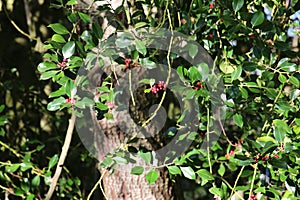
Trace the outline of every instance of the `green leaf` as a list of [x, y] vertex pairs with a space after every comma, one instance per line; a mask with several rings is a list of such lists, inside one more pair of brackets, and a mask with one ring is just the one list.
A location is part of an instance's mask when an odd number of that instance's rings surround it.
[[180, 169], [185, 177], [189, 179], [195, 180], [196, 176], [196, 175], [194, 171], [191, 167], [187, 166], [189, 167], [180, 167]]
[[293, 72], [297, 70], [297, 67], [295, 63], [292, 63], [288, 61], [291, 59], [287, 58], [282, 58], [278, 63], [278, 68], [279, 66], [281, 71], [282, 70], [288, 72]]
[[66, 101], [64, 97], [60, 97], [55, 99], [47, 105], [47, 109], [50, 111], [55, 111], [59, 109], [60, 109], [61, 104], [65, 103]]
[[0, 128], [0, 136], [5, 136], [5, 130], [2, 128]]
[[59, 71], [57, 70], [53, 70], [45, 72], [40, 76], [41, 81], [42, 80], [46, 80], [54, 77]]
[[140, 58], [140, 62], [141, 66], [147, 68], [148, 69], [152, 69], [156, 68], [156, 63], [152, 61], [148, 58]]
[[151, 154], [152, 153], [148, 152], [143, 153], [145, 152], [139, 152], [139, 153], [141, 157], [146, 163], [150, 163], [151, 161]]
[[35, 196], [34, 194], [31, 194], [27, 196], [26, 199], [27, 200], [32, 200], [36, 197]]
[[175, 166], [169, 166], [167, 167], [169, 172], [169, 173], [174, 175], [179, 174], [181, 175], [181, 169], [180, 171], [179, 167]]
[[210, 70], [208, 65], [206, 64], [208, 63], [201, 63], [197, 65], [198, 69], [199, 72], [201, 76], [203, 81], [207, 79], [209, 74], [210, 74]]
[[214, 177], [212, 176], [210, 172], [205, 169], [201, 169], [196, 172], [199, 176], [201, 179], [201, 184], [202, 186], [206, 184], [208, 181], [213, 180], [214, 180]]
[[92, 30], [95, 35], [98, 39], [102, 39], [103, 35], [103, 30], [101, 26], [97, 23], [93, 23], [92, 26]]
[[195, 94], [195, 90], [191, 89], [187, 89], [186, 91], [185, 89], [184, 95], [184, 99], [192, 99], [193, 98]]
[[209, 192], [220, 197], [224, 196], [223, 195], [222, 190], [219, 188], [213, 187], [209, 189]]
[[40, 177], [41, 176], [37, 175], [32, 179], [32, 185], [35, 187], [40, 185]]
[[51, 24], [47, 27], [49, 27], [56, 33], [64, 35], [62, 34], [68, 34], [69, 32], [67, 28], [61, 24], [59, 23], [53, 23], [55, 24]]
[[290, 82], [297, 87], [299, 86], [299, 81], [296, 77], [292, 76], [290, 76], [289, 79]]
[[188, 47], [189, 51], [189, 55], [193, 58], [197, 55], [198, 51], [198, 46], [194, 44], [189, 44]]
[[5, 171], [9, 173], [13, 173], [19, 168], [20, 164], [13, 164], [9, 166], [7, 166], [5, 167]]
[[58, 159], [59, 159], [57, 154], [54, 155], [54, 156], [50, 158], [48, 165], [49, 170], [50, 169], [56, 165], [58, 161]]
[[21, 168], [21, 172], [22, 170], [23, 172], [31, 168], [32, 168], [32, 164], [30, 163], [24, 163], [26, 162], [20, 164]]
[[89, 15], [86, 14], [81, 12], [78, 12], [79, 16], [85, 23], [89, 23], [90, 22], [90, 18]]
[[155, 170], [150, 171], [148, 174], [147, 172], [146, 179], [147, 180], [149, 184], [156, 183], [154, 182], [158, 179], [159, 175], [157, 171]]
[[196, 172], [202, 179], [210, 180], [214, 180], [214, 177], [212, 176], [210, 172], [205, 169], [201, 169]]
[[62, 53], [64, 58], [69, 58], [74, 54], [75, 50], [75, 42], [73, 41], [69, 41], [71, 42], [66, 43], [62, 49]]
[[148, 25], [147, 24], [146, 22], [139, 22], [135, 24], [134, 27], [135, 29], [140, 28]]
[[113, 160], [115, 160], [117, 164], [127, 164], [128, 163], [127, 159], [124, 158], [119, 156], [115, 156], [117, 157], [113, 157]]
[[70, 0], [65, 4], [68, 5], [76, 5], [77, 3], [77, 1], [75, 0]]
[[234, 70], [231, 74], [231, 81], [238, 79], [241, 75], [242, 73], [242, 67], [240, 66], [238, 66], [236, 70]]
[[0, 105], [0, 113], [3, 112], [3, 111], [5, 107], [5, 105]]
[[66, 42], [63, 36], [62, 36], [58, 34], [54, 34], [51, 39], [52, 41], [60, 43], [65, 43]]
[[86, 105], [84, 106], [93, 106], [95, 103], [93, 100], [86, 97], [85, 97], [80, 101]]
[[226, 170], [224, 165], [225, 164], [221, 163], [219, 168], [218, 171], [219, 175], [222, 176], [224, 175]]
[[257, 26], [263, 23], [265, 18], [264, 13], [261, 11], [257, 11], [253, 16], [251, 20], [251, 24], [254, 26]]
[[56, 91], [50, 93], [49, 98], [58, 97], [66, 94], [65, 88], [63, 87], [62, 87]]
[[234, 120], [235, 124], [241, 128], [243, 127], [243, 119], [242, 115], [239, 114], [235, 114], [233, 117], [233, 122]]
[[221, 62], [219, 66], [221, 71], [225, 73], [226, 74], [230, 74], [235, 70], [235, 66], [228, 61], [223, 61], [225, 62]]
[[265, 143], [269, 142], [276, 143], [276, 141], [273, 137], [267, 136], [263, 136], [256, 139], [256, 141], [260, 143], [262, 142]]
[[114, 163], [114, 160], [112, 158], [106, 157], [105, 157], [101, 164], [101, 166], [107, 167], [111, 167]]
[[202, 79], [202, 77], [200, 73], [196, 67], [192, 66], [193, 67], [190, 67], [188, 71], [189, 73], [189, 77], [192, 82], [194, 82]]
[[244, 0], [235, 0], [232, 2], [232, 6], [235, 12], [239, 11], [243, 6], [244, 4]]
[[135, 41], [136, 45], [136, 48], [138, 52], [144, 55], [146, 55], [147, 51], [146, 47], [143, 41], [139, 40], [137, 40]]
[[285, 75], [280, 73], [278, 77], [278, 80], [282, 83], [286, 83], [287, 79]]
[[284, 140], [286, 136], [286, 133], [292, 133], [292, 131], [290, 127], [289, 127], [285, 121], [277, 119], [275, 119], [274, 121], [273, 119], [274, 129], [273, 127], [274, 131], [273, 129], [274, 136], [277, 141], [277, 142], [282, 143]]
[[132, 168], [131, 173], [131, 174], [135, 175], [139, 175], [143, 174], [144, 170], [144, 168], [140, 166], [136, 166]]

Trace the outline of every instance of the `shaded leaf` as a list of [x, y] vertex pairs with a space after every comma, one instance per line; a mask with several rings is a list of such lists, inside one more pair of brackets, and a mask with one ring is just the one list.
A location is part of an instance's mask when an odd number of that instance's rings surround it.
[[133, 167], [130, 173], [136, 175], [140, 175], [144, 172], [144, 168], [140, 166], [137, 166]]

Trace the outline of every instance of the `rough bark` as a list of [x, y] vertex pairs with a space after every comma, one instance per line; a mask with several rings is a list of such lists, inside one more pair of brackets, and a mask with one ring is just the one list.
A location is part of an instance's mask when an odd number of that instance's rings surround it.
[[[130, 174], [130, 171], [118, 170], [111, 173], [111, 171], [108, 173], [104, 168], [99, 167], [100, 173], [105, 173], [103, 180], [104, 192], [108, 199], [113, 200], [123, 199], [126, 200], [152, 200], [156, 199], [163, 200], [174, 199], [174, 188], [167, 172], [165, 169], [159, 169], [160, 175], [155, 184], [149, 185], [145, 177], [147, 170], [145, 170], [144, 174], [139, 176]], [[102, 160], [106, 152], [113, 152], [115, 148], [119, 147], [123, 142], [130, 138], [129, 132], [135, 132], [130, 123], [137, 123], [134, 121], [142, 121], [146, 119], [148, 115], [148, 109], [155, 100], [147, 98], [142, 89], [140, 93], [135, 94], [135, 98], [138, 98], [137, 105], [133, 108], [131, 108], [131, 114], [136, 119], [132, 120], [129, 119], [130, 115], [117, 112], [114, 109], [111, 111], [115, 118], [111, 120], [104, 119], [98, 121], [92, 111], [92, 121], [90, 125], [94, 126], [93, 130], [94, 134], [93, 138], [94, 144], [90, 143], [91, 146], [95, 146], [95, 150], [94, 154], [97, 155], [99, 160]], [[107, 12], [101, 14], [101, 19], [93, 18], [93, 21], [98, 21], [102, 25], [104, 32], [103, 41], [116, 31], [116, 28], [108, 23], [111, 13]], [[142, 146], [150, 150], [159, 148], [162, 144], [158, 135], [147, 140], [143, 138], [133, 146], [137, 147]], [[161, 127], [158, 122], [162, 121], [161, 119], [157, 118], [146, 127], [146, 131], [154, 136]], [[112, 6], [113, 10], [122, 4], [123, 0], [114, 0], [109, 2]], [[97, 1], [89, 12], [92, 13], [96, 11], [96, 7], [101, 5], [102, 1]], [[120, 122], [126, 126], [126, 132], [123, 132], [124, 128], [120, 128]], [[82, 6], [90, 5], [91, 0], [84, 0], [85, 4]], [[97, 72], [93, 74], [100, 80], [97, 76]], [[140, 70], [137, 74], [143, 74]], [[123, 73], [120, 70], [116, 73]]]

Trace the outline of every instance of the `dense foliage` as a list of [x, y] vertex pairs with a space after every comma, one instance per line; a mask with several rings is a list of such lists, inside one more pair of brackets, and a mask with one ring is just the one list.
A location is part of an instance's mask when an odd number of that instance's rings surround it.
[[[51, 145], [60, 146], [67, 126], [67, 113], [76, 110], [78, 118], [82, 117], [81, 109], [95, 105], [102, 118], [113, 118], [112, 111], [115, 94], [114, 73], [108, 74], [97, 89], [106, 95], [100, 96], [99, 102], [95, 103], [92, 98], [79, 98], [76, 94], [76, 88], [85, 83], [80, 77], [76, 78], [78, 70], [83, 66], [90, 69], [98, 58], [93, 49], [102, 47], [101, 44], [110, 44], [110, 40], [102, 40], [104, 31], [98, 20], [103, 12], [112, 12], [109, 23], [116, 27], [119, 32], [132, 28], [139, 30], [148, 27], [184, 34], [188, 41], [186, 46], [176, 53], [192, 58], [197, 57], [202, 50], [193, 43], [199, 43], [213, 59], [214, 65], [195, 64], [167, 50], [161, 51], [148, 48], [153, 41], [137, 39], [135, 34], [129, 34], [114, 41], [115, 47], [102, 52], [106, 56], [111, 58], [121, 66], [124, 73], [139, 68], [155, 69], [155, 64], [163, 63], [175, 70], [183, 85], [167, 89], [168, 80], [160, 80], [144, 79], [145, 91], [152, 98], [162, 99], [167, 92], [181, 93], [184, 101], [192, 99], [197, 101], [197, 108], [186, 105], [175, 117], [168, 116], [168, 120], [174, 122], [172, 127], [165, 127], [161, 133], [170, 139], [182, 128], [178, 126], [188, 112], [183, 111], [199, 110], [196, 131], [188, 131], [182, 136], [193, 140], [188, 150], [179, 157], [159, 166], [167, 169], [171, 178], [180, 177], [188, 181], [182, 186], [187, 200], [208, 197], [218, 199], [227, 199], [233, 196], [243, 199], [295, 199], [299, 198], [300, 176], [298, 172], [300, 167], [299, 151], [300, 123], [300, 84], [298, 42], [298, 4], [283, 5], [281, 1], [249, 1], [241, 0], [227, 1], [175, 0], [171, 1], [155, 0], [125, 1], [126, 6], [121, 6], [112, 11], [111, 4], [105, 4], [90, 13], [87, 9], [93, 5], [78, 6], [75, 0], [58, 0], [51, 6], [65, 15], [48, 26], [53, 32], [51, 36], [45, 43], [46, 52], [37, 68], [40, 74], [40, 82], [43, 86], [36, 84], [38, 95], [33, 88], [26, 88], [17, 82], [0, 77], [6, 100], [0, 108], [1, 115], [0, 119], [1, 151], [0, 175], [3, 193], [30, 199], [43, 197], [53, 175], [53, 169], [58, 162], [59, 152], [51, 149]], [[68, 158], [73, 166], [68, 164], [59, 182], [59, 189], [55, 195], [62, 198], [79, 199], [86, 197], [92, 186], [82, 186], [83, 175], [78, 168], [82, 163], [91, 169], [93, 162], [76, 137]], [[137, 152], [148, 164], [155, 159], [144, 149], [121, 148], [106, 156], [101, 165], [111, 169], [117, 164], [128, 164], [131, 160], [126, 156], [128, 151]], [[212, 129], [216, 127], [220, 132], [220, 137], [211, 148], [200, 148], [203, 141], [209, 141]], [[149, 183], [154, 185], [158, 175], [157, 168], [152, 167], [145, 177]], [[226, 113], [218, 118], [213, 108], [215, 104], [226, 105]], [[135, 49], [124, 57], [116, 59], [117, 51], [129, 47]], [[144, 166], [133, 166], [131, 174], [140, 175], [144, 173]], [[13, 96], [23, 94], [27, 96], [25, 103]], [[212, 92], [224, 83], [224, 90], [216, 94]], [[10, 69], [10, 78], [18, 75]], [[44, 89], [49, 99], [41, 97]], [[36, 120], [36, 124], [29, 124], [30, 120]], [[164, 31], [160, 37], [167, 37]], [[20, 112], [21, 107], [27, 114]], [[214, 77], [206, 76], [207, 72]], [[210, 69], [216, 67], [217, 71]]]

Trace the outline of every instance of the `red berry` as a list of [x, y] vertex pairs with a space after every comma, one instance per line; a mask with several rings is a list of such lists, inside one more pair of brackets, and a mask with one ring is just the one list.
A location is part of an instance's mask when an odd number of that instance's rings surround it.
[[125, 68], [129, 68], [130, 66], [131, 60], [129, 59], [125, 59]]
[[250, 196], [250, 200], [257, 200], [256, 196], [253, 194]]
[[214, 6], [214, 4], [212, 3], [211, 4], [210, 2], [209, 7], [211, 10]]

